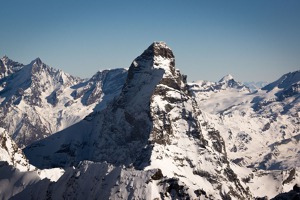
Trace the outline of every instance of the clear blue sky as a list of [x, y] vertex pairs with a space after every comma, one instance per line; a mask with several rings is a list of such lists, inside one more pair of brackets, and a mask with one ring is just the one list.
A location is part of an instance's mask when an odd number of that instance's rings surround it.
[[46, 64], [83, 78], [92, 76], [96, 71], [108, 68], [129, 67], [133, 59], [139, 55], [154, 41], [164, 41], [172, 48], [176, 58], [176, 65], [184, 74], [188, 75], [188, 80], [206, 80], [217, 81], [225, 75], [231, 73], [238, 81], [272, 81], [279, 78], [282, 74], [300, 69], [300, 0], [254, 0], [244, 1], [236, 0], [222, 1], [215, 0], [211, 1], [191, 0], [187, 1], [165, 0], [138, 1], [108, 0], [104, 1], [80, 0], [75, 1], [71, 0], [0, 0], [0, 56], [6, 55], [14, 60], [27, 64], [36, 57], [40, 57]]

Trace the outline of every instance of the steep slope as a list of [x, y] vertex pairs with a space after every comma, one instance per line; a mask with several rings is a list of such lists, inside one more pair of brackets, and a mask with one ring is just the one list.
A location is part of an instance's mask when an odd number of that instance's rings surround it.
[[70, 86], [80, 81], [78, 79], [64, 73], [61, 71], [53, 69], [46, 65], [38, 58], [25, 66], [20, 70], [15, 73], [0, 80], [1, 84], [5, 83], [5, 87], [1, 90], [1, 126], [8, 130], [8, 131], [16, 142], [21, 145], [25, 145], [35, 140], [40, 139], [50, 134], [52, 131], [47, 123], [51, 123], [43, 117], [43, 112], [51, 115], [47, 109], [50, 106], [44, 106], [48, 104], [47, 97], [52, 93], [50, 92], [59, 90], [63, 85]]
[[23, 191], [27, 187], [34, 184], [38, 183], [40, 180], [44, 179], [45, 182], [57, 181], [59, 177], [63, 174], [64, 170], [55, 168], [47, 170], [40, 170], [29, 164], [21, 149], [20, 150], [14, 142], [3, 128], [0, 128], [0, 198], [5, 200]]
[[[142, 199], [149, 197], [149, 199], [159, 196], [158, 190], [154, 195], [151, 187], [160, 182], [161, 177], [157, 176], [159, 170], [142, 171], [138, 171], [132, 168], [128, 169], [122, 167], [118, 167], [105, 163], [95, 163], [88, 161], [84, 161], [76, 168], [68, 168], [63, 176], [55, 183], [51, 183], [48, 181], [41, 181], [31, 185], [21, 192], [10, 199], [80, 199], [131, 199], [135, 198]], [[39, 187], [39, 191], [35, 189]]]
[[299, 84], [300, 76], [300, 70], [297, 71], [293, 72], [292, 72], [285, 74], [280, 78], [272, 83], [271, 83], [261, 89], [264, 90], [270, 91], [276, 88], [287, 90], [291, 87], [292, 87], [296, 84]]
[[[108, 163], [114, 167], [124, 166], [127, 174], [132, 177], [141, 176], [149, 177], [149, 171], [160, 169], [161, 173], [157, 178], [158, 182], [151, 182], [149, 186], [151, 190], [147, 192], [152, 198], [196, 198], [200, 195], [218, 199], [234, 198], [238, 199], [251, 197], [250, 193], [231, 168], [230, 162], [228, 161], [224, 142], [219, 132], [208, 123], [199, 109], [196, 102], [189, 94], [185, 76], [181, 75], [179, 71], [175, 69], [175, 58], [170, 48], [164, 42], [155, 42], [138, 57], [134, 60], [129, 69], [126, 82], [119, 97], [100, 112], [95, 112], [87, 117], [82, 121], [62, 131], [40, 141], [36, 142], [23, 150], [32, 164], [44, 168], [49, 168], [55, 166], [65, 166], [76, 165], [84, 160], [90, 160], [96, 162]], [[117, 183], [127, 191], [121, 192], [119, 198], [138, 198], [141, 190], [132, 190], [128, 182]], [[124, 173], [119, 172], [119, 179], [124, 179]], [[50, 193], [55, 194], [51, 189]]]
[[6, 56], [5, 56], [0, 59], [0, 79], [1, 79], [14, 73], [20, 70], [24, 65], [20, 63], [14, 61], [10, 59]]
[[27, 171], [31, 169], [32, 168], [33, 170], [33, 167], [31, 166], [23, 153], [11, 139], [6, 131], [2, 128], [0, 128], [0, 161], [3, 165], [3, 162], [6, 162], [7, 164], [19, 169], [21, 171]]
[[[6, 129], [19, 146], [25, 146], [35, 141], [46, 137], [53, 133], [63, 129], [81, 120], [95, 109], [96, 105], [98, 110], [104, 108], [108, 102], [118, 95], [124, 83], [125, 79], [127, 73], [125, 69], [105, 70], [94, 75], [91, 79], [85, 80], [80, 79], [67, 74], [60, 70], [53, 69], [45, 64], [38, 58], [10, 75], [0, 79], [0, 84], [2, 88], [0, 92], [0, 101], [1, 105], [0, 110], [0, 125]], [[98, 105], [101, 101], [102, 105]], [[114, 87], [110, 88], [112, 84]]]

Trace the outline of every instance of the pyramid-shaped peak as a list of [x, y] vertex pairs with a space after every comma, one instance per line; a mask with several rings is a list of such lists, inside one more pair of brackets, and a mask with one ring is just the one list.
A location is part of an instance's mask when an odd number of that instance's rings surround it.
[[164, 41], [154, 41], [152, 44], [153, 47], [158, 48], [163, 48], [170, 49]]
[[7, 55], [5, 55], [0, 59], [3, 60], [8, 60], [9, 59]]
[[43, 64], [42, 60], [38, 57], [39, 58], [34, 59], [31, 63], [32, 65], [35, 64], [39, 66]]
[[10, 74], [20, 70], [23, 66], [23, 64], [16, 62], [10, 59], [8, 56], [4, 55], [1, 59], [0, 57], [0, 66], [1, 68], [0, 77], [7, 76]]
[[6, 63], [13, 62], [7, 55], [4, 55], [1, 59], [2, 62]]
[[161, 41], [159, 42], [155, 41], [157, 42], [154, 42], [145, 50], [141, 56], [145, 58], [145, 57], [150, 58], [151, 58], [155, 57], [160, 56], [164, 58], [173, 59], [174, 57], [172, 50], [168, 47], [166, 43]]
[[232, 75], [230, 74], [229, 74], [225, 76], [218, 82], [228, 82], [229, 80], [233, 80], [234, 79]]

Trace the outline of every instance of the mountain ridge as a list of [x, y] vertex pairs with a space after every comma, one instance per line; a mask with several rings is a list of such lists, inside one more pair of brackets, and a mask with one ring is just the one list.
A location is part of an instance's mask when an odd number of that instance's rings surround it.
[[[100, 110], [117, 95], [120, 90], [125, 78], [127, 74], [127, 70], [123, 69], [117, 69], [109, 71], [97, 72], [91, 79], [85, 80], [72, 76], [60, 70], [57, 70], [43, 63], [39, 57], [27, 65], [22, 66], [22, 68], [1, 79], [0, 80], [0, 108], [1, 112], [0, 117], [0, 126], [5, 128], [16, 142], [21, 146], [25, 146], [35, 141], [67, 127], [77, 122], [96, 109]], [[14, 110], [15, 113], [10, 112]], [[99, 103], [103, 100], [102, 104]]]
[[[128, 70], [121, 69], [98, 72], [91, 78], [68, 88], [68, 96], [81, 104], [90, 105], [90, 114], [64, 129], [39, 141], [34, 142], [25, 148], [24, 152], [30, 162], [40, 168], [44, 168], [63, 167], [65, 172], [53, 181], [43, 180], [37, 176], [32, 176], [33, 183], [21, 189], [12, 183], [6, 188], [18, 188], [18, 192], [14, 193], [12, 199], [23, 199], [29, 197], [36, 199], [56, 198], [54, 199], [97, 197], [120, 199], [144, 198], [149, 199], [253, 199], [266, 196], [275, 197], [278, 193], [287, 192], [300, 180], [298, 157], [299, 147], [299, 116], [297, 112], [300, 103], [297, 92], [280, 100], [276, 99], [278, 90], [250, 92], [248, 88], [228, 75], [220, 82], [200, 81], [196, 83], [187, 83], [186, 78], [175, 66], [175, 58], [171, 49], [163, 42], [154, 42], [139, 56], [133, 61]], [[58, 104], [51, 103], [52, 108], [59, 107], [61, 99], [58, 91]], [[99, 103], [91, 104], [95, 99]], [[50, 100], [55, 99], [55, 94]], [[13, 170], [14, 166], [8, 165]], [[0, 185], [4, 180], [0, 179]]]
[[[132, 62], [128, 72], [128, 76], [119, 98], [105, 109], [91, 117], [88, 121], [83, 121], [62, 132], [53, 135], [24, 149], [25, 153], [31, 162], [40, 167], [63, 166], [76, 165], [83, 160], [90, 160], [96, 162], [107, 162], [116, 166], [124, 165], [127, 169], [130, 166], [137, 170], [161, 168], [162, 174], [166, 174], [168, 180], [176, 174], [180, 174], [179, 180], [175, 180], [174, 184], [181, 184], [181, 187], [185, 188], [182, 195], [196, 197], [194, 191], [198, 188], [189, 183], [190, 178], [195, 181], [216, 179], [216, 181], [209, 183], [206, 187], [207, 192], [220, 196], [232, 195], [239, 198], [246, 197], [251, 195], [234, 173], [227, 159], [224, 143], [218, 131], [206, 124], [201, 112], [197, 108], [196, 103], [188, 93], [186, 79], [175, 67], [175, 62], [172, 52], [163, 44], [165, 43], [154, 43]], [[167, 170], [160, 164], [167, 161], [172, 167], [172, 171]], [[221, 190], [222, 186], [221, 182], [227, 183], [230, 187], [225, 191]], [[191, 152], [186, 152], [187, 144], [191, 148]], [[185, 177], [184, 170], [190, 175], [189, 179]], [[199, 151], [205, 156], [197, 158]], [[192, 154], [192, 160], [186, 156]], [[208, 164], [212, 169], [205, 169]], [[181, 194], [177, 193], [174, 197]], [[67, 143], [58, 143], [63, 141]], [[215, 170], [220, 171], [218, 174]], [[174, 159], [173, 163], [170, 159]]]

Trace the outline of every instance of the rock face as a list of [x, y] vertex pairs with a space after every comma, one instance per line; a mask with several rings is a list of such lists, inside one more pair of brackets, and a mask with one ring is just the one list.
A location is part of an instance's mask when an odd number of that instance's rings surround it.
[[300, 199], [300, 188], [298, 184], [295, 184], [293, 188], [293, 189], [288, 192], [284, 193], [282, 193], [271, 199], [274, 200], [295, 200]]
[[13, 61], [5, 57], [2, 62], [7, 70], [0, 79], [0, 125], [7, 130], [9, 134], [19, 146], [23, 147], [35, 141], [46, 137], [79, 121], [94, 110], [102, 110], [115, 96], [119, 95], [126, 78], [127, 70], [123, 69], [106, 70], [101, 72], [97, 72], [91, 79], [83, 80], [65, 73], [63, 71], [52, 68], [45, 64], [38, 58], [33, 61], [28, 65], [24, 66]]
[[152, 192], [154, 198], [175, 198], [181, 198], [185, 197], [196, 198], [205, 192], [207, 196], [218, 198], [246, 198], [251, 197], [250, 193], [239, 179], [232, 169], [228, 160], [224, 142], [219, 132], [208, 123], [198, 108], [197, 103], [189, 94], [185, 76], [181, 75], [179, 71], [175, 69], [175, 58], [170, 48], [163, 42], [155, 42], [138, 57], [132, 63], [129, 69], [127, 78], [119, 97], [103, 110], [90, 115], [84, 120], [60, 132], [33, 144], [27, 147], [24, 151], [31, 163], [39, 167], [46, 168], [57, 166], [67, 166], [76, 165], [83, 160], [90, 160], [96, 162], [106, 162], [114, 166], [124, 166], [127, 170], [132, 167], [140, 173], [159, 168], [164, 176], [164, 180], [160, 182], [159, 192]]
[[[45, 170], [21, 171], [17, 167], [19, 162], [13, 162], [18, 155], [18, 150], [9, 151], [4, 150], [0, 159], [9, 161], [1, 162], [0, 171], [0, 199], [80, 199], [84, 198], [95, 199], [253, 199], [273, 198], [280, 193], [288, 192], [294, 186], [293, 190], [277, 198], [296, 194], [299, 188], [296, 184], [300, 181], [299, 168], [299, 94], [297, 90], [297, 72], [289, 74], [261, 90], [251, 93], [248, 88], [229, 75], [216, 82], [199, 81], [195, 83], [186, 83], [186, 77], [175, 68], [175, 58], [171, 49], [163, 42], [154, 42], [141, 55], [134, 59], [128, 71], [123, 69], [107, 70], [96, 73], [91, 79], [85, 80], [68, 78], [63, 74], [56, 76], [52, 69], [45, 65], [38, 59], [1, 79], [2, 89], [0, 93], [3, 108], [9, 110], [3, 124], [7, 124], [14, 114], [24, 112], [31, 116], [40, 116], [40, 122], [28, 117], [34, 128], [41, 122], [46, 128], [45, 122], [51, 118], [58, 120], [49, 127], [59, 126], [62, 130], [26, 147], [24, 152], [30, 163]], [[0, 138], [3, 149], [8, 147], [7, 139]], [[72, 119], [78, 112], [87, 117]], [[65, 173], [60, 177], [63, 171], [52, 167], [64, 167]], [[44, 119], [42, 110], [50, 116]], [[22, 115], [22, 124], [27, 119]], [[59, 117], [51, 113], [60, 113]], [[291, 88], [292, 92], [285, 95]], [[73, 85], [71, 80], [77, 80]], [[72, 125], [71, 121], [78, 122]], [[18, 184], [20, 180], [23, 185]]]
[[6, 56], [4, 56], [4, 57], [0, 59], [0, 79], [1, 79], [10, 75], [20, 70], [24, 65], [20, 63], [14, 61], [10, 59]]
[[123, 69], [114, 69], [108, 70], [99, 71], [89, 79], [71, 88], [75, 90], [71, 94], [75, 100], [79, 99], [84, 106], [89, 106], [93, 104], [102, 102], [100, 109], [99, 105], [95, 110], [100, 110], [104, 108], [108, 102], [112, 100], [115, 97], [119, 95], [126, 79], [127, 75], [127, 70]]
[[35, 172], [30, 172], [30, 170], [34, 170], [36, 168], [29, 164], [29, 163], [22, 151], [14, 142], [3, 128], [0, 128], [0, 199], [8, 199], [14, 195], [22, 191], [26, 186], [31, 184], [40, 180], [39, 175]]
[[19, 149], [17, 145], [12, 140], [9, 136], [7, 132], [2, 128], [0, 128], [0, 161], [1, 165], [5, 164], [6, 165], [10, 165], [20, 170], [21, 171], [29, 171], [31, 167], [32, 168], [33, 168], [29, 163], [22, 151], [23, 150]]

